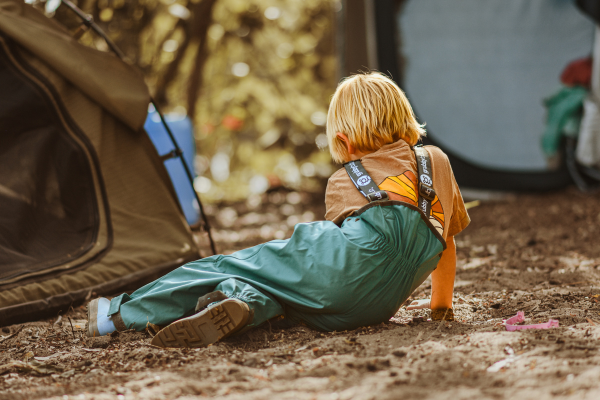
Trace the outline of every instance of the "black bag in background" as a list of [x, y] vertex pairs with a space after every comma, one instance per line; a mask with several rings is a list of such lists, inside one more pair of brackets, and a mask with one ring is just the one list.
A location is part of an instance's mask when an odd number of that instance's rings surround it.
[[576, 0], [576, 3], [580, 10], [593, 19], [596, 23], [600, 25], [600, 0]]

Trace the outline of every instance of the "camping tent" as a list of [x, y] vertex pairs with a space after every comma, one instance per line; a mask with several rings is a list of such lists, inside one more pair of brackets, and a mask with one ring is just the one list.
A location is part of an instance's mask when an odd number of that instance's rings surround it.
[[147, 113], [149, 95], [142, 78], [130, 67], [111, 54], [98, 51], [79, 44], [58, 24], [19, 0], [0, 0], [0, 174], [0, 325], [56, 315], [73, 305], [80, 304], [93, 293], [115, 293], [142, 284], [184, 263], [198, 258], [199, 253], [164, 166], [150, 140], [142, 129]]
[[513, 190], [544, 190], [563, 187], [572, 181], [565, 166], [556, 167], [547, 162], [539, 142], [546, 127], [546, 110], [543, 102], [560, 88], [559, 76], [569, 61], [590, 55], [593, 47], [594, 22], [578, 10], [573, 0], [346, 0], [341, 31], [346, 40], [343, 46], [343, 75], [368, 67], [389, 73], [406, 92], [420, 120], [427, 124], [428, 136], [426, 143], [436, 144], [448, 154], [458, 181], [461, 185], [473, 188]]

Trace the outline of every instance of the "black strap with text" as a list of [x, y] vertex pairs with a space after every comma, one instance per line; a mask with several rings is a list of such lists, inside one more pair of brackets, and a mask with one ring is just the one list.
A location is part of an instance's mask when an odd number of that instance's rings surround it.
[[360, 160], [356, 160], [343, 164], [350, 178], [360, 192], [366, 197], [369, 202], [378, 201], [389, 200], [387, 192], [380, 190], [373, 180], [364, 168]]
[[418, 206], [423, 212], [429, 218], [432, 203], [436, 196], [436, 192], [433, 188], [432, 169], [431, 159], [427, 150], [420, 145], [414, 147], [415, 154], [418, 171]]

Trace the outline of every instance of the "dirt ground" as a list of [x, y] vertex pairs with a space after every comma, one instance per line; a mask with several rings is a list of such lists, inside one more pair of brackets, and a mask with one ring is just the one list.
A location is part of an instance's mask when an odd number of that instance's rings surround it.
[[[92, 340], [84, 337], [85, 309], [78, 306], [61, 316], [51, 316], [46, 320], [0, 329], [0, 400], [35, 399], [186, 399], [208, 397], [223, 399], [479, 399], [600, 399], [600, 198], [570, 190], [558, 193], [524, 196], [482, 204], [469, 210], [473, 223], [457, 238], [458, 258], [454, 322], [429, 322], [428, 311], [409, 312], [403, 306], [389, 323], [344, 332], [322, 333], [304, 327], [282, 328], [273, 323], [201, 350], [166, 350], [149, 346], [150, 334], [128, 332]], [[241, 203], [214, 208], [216, 240], [221, 251], [228, 252], [267, 240], [289, 236], [295, 223], [323, 218], [322, 196], [279, 191]], [[501, 321], [523, 310], [529, 322], [546, 322], [551, 318], [559, 321], [560, 328], [507, 332]], [[422, 299], [431, 293], [428, 281], [413, 295]]]

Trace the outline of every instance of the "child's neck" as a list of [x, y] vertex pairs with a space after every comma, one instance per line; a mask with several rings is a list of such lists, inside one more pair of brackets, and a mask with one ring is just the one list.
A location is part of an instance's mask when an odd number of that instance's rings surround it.
[[375, 151], [369, 151], [363, 152], [357, 149], [354, 149], [354, 152], [351, 154], [349, 154], [349, 158], [347, 162], [359, 160], [360, 159], [366, 155], [373, 153]]

